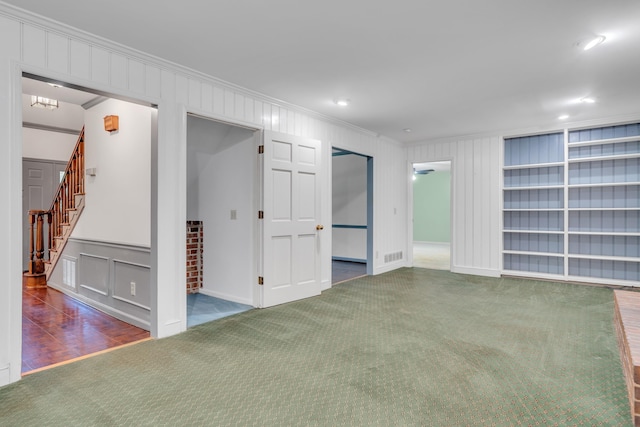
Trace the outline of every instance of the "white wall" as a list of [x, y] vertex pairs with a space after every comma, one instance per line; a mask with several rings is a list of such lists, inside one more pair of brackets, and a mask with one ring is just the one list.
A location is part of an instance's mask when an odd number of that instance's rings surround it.
[[[333, 224], [350, 225], [367, 225], [367, 158], [357, 155], [350, 154], [332, 157], [332, 205]], [[332, 257], [366, 260], [367, 229], [333, 228], [332, 233]]]
[[452, 160], [451, 178], [452, 182], [452, 230], [451, 243], [453, 272], [492, 276], [498, 276], [500, 272], [500, 238], [501, 234], [500, 207], [500, 169], [501, 137], [474, 138], [456, 141], [436, 141], [412, 146], [408, 148], [408, 159], [407, 170], [411, 170], [411, 163], [447, 160]]
[[[374, 180], [374, 193], [373, 197], [374, 211], [374, 273], [377, 274], [408, 265], [407, 256], [410, 251], [411, 241], [408, 236], [408, 215], [411, 172], [407, 167], [406, 150], [402, 148], [400, 156], [397, 152], [398, 147], [392, 144], [379, 144], [373, 158]], [[385, 263], [384, 255], [397, 253], [401, 251], [403, 255], [401, 259]], [[348, 148], [352, 151], [367, 154], [364, 151]]]
[[[188, 158], [187, 219], [203, 221], [204, 242], [203, 263], [203, 286], [201, 293], [253, 306], [253, 286], [257, 280], [255, 226], [257, 218], [256, 193], [257, 171], [257, 145], [253, 131], [205, 120], [188, 117]], [[231, 220], [232, 209], [237, 216]]]
[[[185, 256], [186, 186], [186, 111], [232, 122], [321, 140], [323, 145], [322, 222], [331, 224], [331, 145], [374, 156], [374, 270], [376, 274], [406, 265], [406, 258], [385, 264], [383, 254], [399, 251], [407, 252], [408, 173], [405, 150], [397, 142], [377, 136], [373, 133], [230, 84], [88, 34], [27, 13], [0, 2], [0, 141], [3, 145], [0, 160], [0, 198], [9, 202], [9, 208], [0, 210], [0, 235], [5, 236], [7, 244], [0, 246], [0, 385], [20, 379], [21, 343], [21, 163], [22, 154], [21, 73], [25, 72], [112, 94], [158, 105], [157, 145], [151, 146], [151, 214], [152, 302], [151, 333], [158, 338], [186, 330]], [[326, 232], [321, 238], [323, 289], [330, 286], [331, 236]]]
[[79, 136], [66, 133], [56, 132], [30, 128], [22, 128], [23, 140], [23, 158], [40, 159], [62, 161], [67, 162], [69, 159]]
[[[96, 176], [85, 176], [85, 208], [72, 233], [74, 238], [149, 247], [150, 243], [151, 137], [151, 108], [114, 99], [110, 99], [86, 111], [85, 116], [85, 168], [96, 168]], [[120, 128], [118, 132], [109, 133], [104, 130], [104, 119], [105, 115], [118, 115]]]

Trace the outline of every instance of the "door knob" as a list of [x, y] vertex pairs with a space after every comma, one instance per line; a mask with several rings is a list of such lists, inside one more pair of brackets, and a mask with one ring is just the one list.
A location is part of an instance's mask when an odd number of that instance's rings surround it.
[[317, 230], [319, 231], [324, 229], [324, 226], [322, 225], [317, 225], [316, 227], [316, 231]]

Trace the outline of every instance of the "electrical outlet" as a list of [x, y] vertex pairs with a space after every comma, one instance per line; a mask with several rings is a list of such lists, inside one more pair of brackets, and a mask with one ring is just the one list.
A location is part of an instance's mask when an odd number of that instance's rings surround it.
[[136, 283], [132, 281], [130, 284], [131, 289], [130, 289], [132, 297], [136, 295]]

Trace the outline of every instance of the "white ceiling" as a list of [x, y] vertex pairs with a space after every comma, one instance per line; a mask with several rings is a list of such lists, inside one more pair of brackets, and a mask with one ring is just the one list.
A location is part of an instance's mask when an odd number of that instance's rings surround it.
[[[640, 113], [640, 0], [457, 0], [443, 1], [421, 0], [373, 1], [229, 0], [207, 1], [110, 0], [107, 4], [80, 0], [8, 0], [12, 4], [103, 37], [285, 101], [338, 118], [389, 137], [406, 142], [499, 131], [560, 127], [557, 116], [568, 113], [574, 122]], [[598, 33], [608, 37], [605, 43], [589, 51], [582, 51], [576, 43]], [[351, 99], [351, 106], [339, 107], [332, 101], [340, 96]], [[575, 102], [586, 95], [596, 98], [597, 102], [589, 105]]]
[[66, 87], [56, 87], [45, 82], [28, 78], [22, 78], [22, 93], [26, 95], [36, 95], [80, 106], [99, 97], [98, 95]]

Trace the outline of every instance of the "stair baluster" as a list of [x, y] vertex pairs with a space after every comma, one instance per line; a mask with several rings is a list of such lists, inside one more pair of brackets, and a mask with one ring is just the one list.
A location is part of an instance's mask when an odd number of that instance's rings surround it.
[[[30, 239], [29, 270], [25, 275], [27, 287], [46, 287], [46, 283], [61, 254], [71, 230], [84, 206], [84, 127], [80, 133], [76, 145], [68, 163], [63, 177], [48, 211], [29, 211]], [[45, 247], [44, 236], [44, 219], [46, 215], [48, 226], [47, 247]]]

